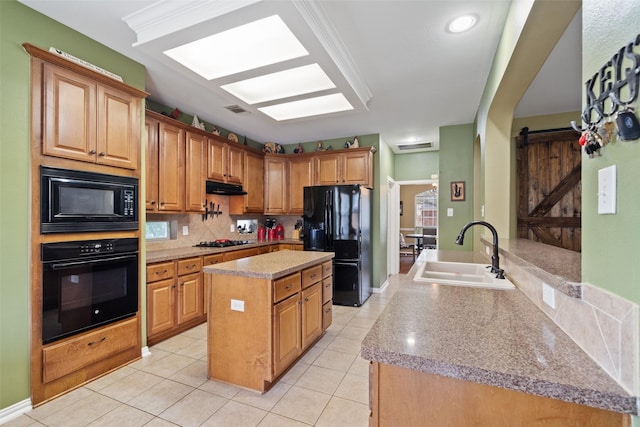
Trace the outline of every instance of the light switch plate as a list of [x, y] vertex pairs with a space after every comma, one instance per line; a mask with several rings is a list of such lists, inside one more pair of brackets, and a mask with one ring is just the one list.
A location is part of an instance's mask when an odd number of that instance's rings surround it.
[[182, 235], [185, 236], [189, 235], [189, 229], [187, 225], [184, 225], [182, 229]]
[[616, 214], [616, 165], [611, 165], [611, 166], [598, 170], [598, 214]]
[[453, 215], [453, 208], [447, 208], [447, 215], [448, 217], [452, 217]]

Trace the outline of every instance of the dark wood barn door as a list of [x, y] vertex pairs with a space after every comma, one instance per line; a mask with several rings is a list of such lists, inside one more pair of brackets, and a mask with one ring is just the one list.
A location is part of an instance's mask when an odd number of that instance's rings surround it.
[[517, 147], [517, 165], [518, 237], [581, 252], [581, 148], [578, 142], [579, 134], [572, 130], [535, 132], [527, 133], [526, 127], [516, 139]]

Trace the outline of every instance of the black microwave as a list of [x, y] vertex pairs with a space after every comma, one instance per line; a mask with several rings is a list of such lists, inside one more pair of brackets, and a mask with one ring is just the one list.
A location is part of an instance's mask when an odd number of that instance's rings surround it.
[[63, 233], [104, 231], [137, 230], [139, 226], [138, 217], [138, 179], [134, 177], [110, 175], [100, 173], [63, 169], [41, 166], [40, 173], [41, 233]]

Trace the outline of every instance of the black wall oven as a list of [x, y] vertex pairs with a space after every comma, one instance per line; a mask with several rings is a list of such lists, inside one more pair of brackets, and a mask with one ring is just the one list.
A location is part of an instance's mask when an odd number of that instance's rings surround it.
[[87, 330], [135, 315], [138, 309], [138, 238], [119, 238], [82, 241], [43, 243], [41, 249], [43, 269], [42, 328], [42, 340], [44, 344]]
[[91, 172], [63, 169], [41, 166], [40, 170], [41, 233], [62, 233], [125, 230], [137, 230], [139, 226], [138, 219], [138, 179], [134, 177], [111, 175]]

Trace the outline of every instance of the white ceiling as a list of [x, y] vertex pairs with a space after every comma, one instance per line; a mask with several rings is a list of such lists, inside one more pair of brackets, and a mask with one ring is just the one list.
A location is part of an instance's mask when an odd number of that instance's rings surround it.
[[[147, 71], [145, 89], [153, 100], [198, 116], [203, 120], [261, 142], [271, 141], [286, 144], [377, 133], [394, 149], [414, 137], [417, 142], [432, 141], [434, 150], [439, 148], [438, 131], [440, 126], [471, 123], [474, 119], [510, 3], [506, 0], [317, 0], [312, 2], [303, 0], [118, 0], [19, 0], [24, 4], [70, 27], [144, 65]], [[202, 37], [274, 14], [281, 17], [310, 53], [305, 57], [220, 79], [207, 81], [168, 58], [162, 51]], [[351, 111], [289, 121], [277, 122], [257, 110], [260, 105], [248, 105], [221, 89], [221, 85], [263, 73], [318, 62], [355, 108]], [[581, 24], [578, 14], [516, 110], [516, 117], [581, 110]], [[467, 34], [451, 34], [446, 31], [448, 22], [462, 13], [474, 13], [479, 23]], [[223, 107], [237, 104], [250, 113], [234, 114]], [[336, 49], [326, 51], [327, 42]], [[124, 20], [126, 16], [138, 35]], [[195, 12], [196, 20], [189, 16], [189, 12]]]

